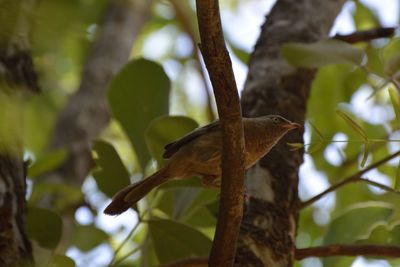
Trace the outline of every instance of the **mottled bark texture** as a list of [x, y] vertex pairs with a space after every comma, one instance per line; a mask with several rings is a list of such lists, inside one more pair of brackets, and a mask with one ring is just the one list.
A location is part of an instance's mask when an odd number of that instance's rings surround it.
[[[315, 74], [314, 70], [297, 69], [291, 66], [281, 57], [280, 50], [283, 44], [287, 42], [312, 42], [328, 36], [329, 31], [345, 0], [279, 0], [275, 5], [267, 17], [249, 62], [249, 72], [242, 97], [243, 116], [252, 117], [268, 114], [278, 114], [298, 123], [304, 123], [305, 119], [307, 99], [309, 95], [311, 83]], [[238, 243], [238, 249], [235, 264], [239, 266], [293, 266], [296, 233], [298, 217], [298, 170], [302, 161], [303, 151], [289, 151], [286, 142], [302, 142], [303, 131], [298, 130], [290, 133], [265, 157], [252, 169], [247, 172], [247, 192], [250, 197], [246, 207]]]
[[31, 18], [35, 4], [34, 0], [0, 0], [0, 266], [28, 266], [33, 264], [31, 245], [27, 237], [25, 229], [26, 205], [25, 195], [26, 191], [26, 167], [23, 161], [23, 150], [21, 137], [22, 113], [23, 101], [33, 92], [38, 92], [37, 76], [34, 70], [31, 56], [29, 35], [32, 23]]
[[109, 5], [106, 9], [97, 34], [97, 38], [89, 55], [83, 70], [81, 83], [77, 91], [71, 97], [59, 116], [52, 139], [51, 148], [66, 147], [70, 153], [67, 160], [59, 169], [47, 175], [47, 178], [53, 181], [62, 180], [75, 184], [80, 185], [93, 167], [90, 146], [91, 141], [106, 127], [109, 121], [110, 115], [106, 97], [106, 91], [112, 78], [128, 61], [135, 38], [147, 19], [152, 1], [146, 0], [111, 0]]

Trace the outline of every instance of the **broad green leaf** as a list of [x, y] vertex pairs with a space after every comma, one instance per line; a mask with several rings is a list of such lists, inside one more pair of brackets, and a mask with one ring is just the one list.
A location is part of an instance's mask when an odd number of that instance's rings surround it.
[[165, 263], [184, 258], [208, 256], [212, 243], [210, 239], [197, 230], [184, 224], [169, 220], [163, 220], [151, 220], [148, 222], [150, 234], [160, 263]]
[[68, 155], [68, 154], [67, 150], [62, 148], [63, 149], [58, 149], [46, 154], [42, 157], [35, 161], [28, 169], [28, 176], [32, 178], [35, 177], [42, 175], [50, 171], [55, 169], [61, 165], [66, 159]]
[[129, 173], [123, 163], [114, 147], [110, 143], [98, 140], [93, 142], [93, 150], [96, 152], [97, 156], [95, 160], [97, 167], [92, 173], [100, 190], [106, 194], [107, 196], [111, 197], [118, 191], [122, 188], [130, 184], [130, 179]]
[[71, 244], [71, 245], [75, 246], [81, 250], [81, 251], [86, 252], [107, 241], [109, 238], [108, 234], [92, 225], [81, 225], [76, 227], [72, 237]]
[[306, 44], [307, 43], [288, 43], [283, 46], [282, 52], [287, 61], [291, 64], [297, 67], [316, 68], [331, 64], [352, 63], [350, 64], [360, 65], [365, 55], [364, 51], [351, 45], [341, 41], [328, 39], [329, 40], [322, 40], [318, 42]]
[[351, 243], [368, 233], [375, 224], [382, 221], [386, 221], [394, 214], [394, 207], [386, 202], [371, 202], [358, 203], [350, 207], [338, 217], [332, 220], [323, 242], [325, 245], [342, 243], [340, 244], [346, 244]]
[[31, 238], [38, 242], [39, 245], [45, 248], [54, 249], [58, 244], [61, 238], [62, 230], [62, 221], [61, 217], [57, 214], [50, 210], [31, 206], [28, 207], [27, 220], [27, 232], [30, 237]]
[[52, 257], [52, 258], [49, 265], [47, 266], [52, 267], [75, 267], [76, 265], [74, 261], [70, 258], [64, 255], [57, 255], [57, 254]]
[[348, 115], [344, 112], [340, 110], [336, 110], [337, 114], [344, 119], [353, 130], [357, 133], [367, 142], [368, 142], [368, 137], [366, 133], [363, 128]]
[[164, 150], [164, 146], [169, 143], [174, 141], [180, 138], [189, 132], [198, 127], [198, 124], [193, 120], [187, 117], [181, 116], [165, 116], [154, 119], [150, 124], [148, 128], [145, 133], [145, 137], [148, 148], [152, 156], [156, 159], [159, 166], [164, 166], [165, 161], [162, 157]]
[[133, 146], [141, 164], [143, 171], [150, 158], [150, 155], [145, 142], [144, 133], [152, 120], [160, 116], [168, 114], [170, 82], [162, 67], [156, 63], [145, 59], [137, 59], [128, 63], [112, 81], [109, 89], [108, 98], [114, 116], [119, 122], [129, 138]]

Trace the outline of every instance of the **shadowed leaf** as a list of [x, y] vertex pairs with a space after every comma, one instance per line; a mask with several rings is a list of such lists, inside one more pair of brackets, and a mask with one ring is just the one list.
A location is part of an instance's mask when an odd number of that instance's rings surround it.
[[37, 241], [40, 246], [50, 249], [54, 249], [58, 244], [61, 238], [62, 228], [62, 221], [61, 217], [57, 214], [50, 210], [31, 206], [28, 208], [27, 223], [27, 232], [30, 237], [36, 241]]
[[144, 59], [138, 59], [130, 62], [120, 71], [112, 81], [109, 90], [108, 99], [114, 116], [119, 122], [129, 138], [133, 146], [140, 163], [143, 171], [150, 158], [150, 155], [147, 149], [144, 134], [151, 121], [157, 117], [168, 114], [169, 100], [170, 82], [168, 77], [161, 66], [154, 62]]

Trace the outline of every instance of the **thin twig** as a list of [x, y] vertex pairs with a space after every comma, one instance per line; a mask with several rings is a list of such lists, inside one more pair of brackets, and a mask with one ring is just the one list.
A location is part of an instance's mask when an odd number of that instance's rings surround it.
[[141, 220], [138, 220], [138, 221], [134, 227], [131, 230], [126, 237], [122, 242], [117, 248], [114, 253], [114, 255], [110, 262], [108, 266], [113, 266], [116, 259], [116, 257], [119, 252], [125, 244], [126, 244], [137, 229], [141, 222]]
[[300, 249], [296, 249], [295, 254], [295, 260], [301, 260], [310, 257], [319, 257], [342, 256], [368, 256], [391, 257], [400, 257], [400, 246], [382, 245], [329, 245], [327, 246], [315, 247]]
[[238, 93], [234, 77], [231, 61], [224, 41], [219, 11], [218, 0], [196, 0], [197, 13], [201, 42], [201, 50], [213, 87], [222, 128], [223, 144], [221, 170], [222, 168], [222, 177], [219, 213], [214, 240], [210, 255], [209, 266], [233, 266], [236, 250], [236, 244], [243, 214], [244, 190], [244, 143], [242, 119]]
[[379, 188], [385, 191], [397, 194], [400, 194], [400, 191], [397, 190], [391, 187], [375, 181], [371, 180], [367, 178], [360, 178], [360, 182], [364, 182], [368, 184]]
[[[367, 172], [378, 167], [383, 164], [400, 155], [400, 151], [397, 151], [397, 152], [386, 157], [370, 165], [364, 169], [354, 174], [342, 179], [342, 180], [334, 184], [330, 187], [324, 191], [308, 200], [301, 203], [300, 205], [300, 209], [302, 209], [314, 203], [323, 197], [327, 194], [334, 191], [339, 188], [349, 183], [358, 182], [364, 181], [360, 177]], [[363, 179], [368, 183], [372, 184], [372, 181], [371, 181], [367, 179]]]
[[375, 39], [384, 38], [388, 38], [393, 36], [395, 32], [396, 28], [394, 27], [379, 27], [381, 28], [368, 29], [370, 30], [357, 31], [353, 33], [346, 35], [342, 35], [338, 34], [333, 37], [333, 39], [335, 39], [343, 41], [351, 44], [359, 42], [367, 42]]

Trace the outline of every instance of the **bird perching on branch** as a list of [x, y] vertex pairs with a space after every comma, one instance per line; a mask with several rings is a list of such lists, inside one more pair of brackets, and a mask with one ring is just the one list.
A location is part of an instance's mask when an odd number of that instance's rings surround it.
[[[180, 139], [165, 146], [164, 158], [168, 159], [166, 166], [143, 180], [125, 187], [114, 196], [111, 203], [105, 208], [104, 213], [111, 215], [118, 215], [124, 212], [150, 192], [151, 190], [168, 181], [174, 179], [181, 179], [194, 176], [200, 176], [204, 184], [210, 186], [215, 185], [215, 181], [221, 176], [221, 167], [222, 137], [219, 120], [195, 130]], [[243, 118], [243, 122], [245, 143], [245, 169], [249, 168], [270, 151], [273, 146], [289, 131], [300, 127], [300, 125], [277, 115], [270, 115], [254, 118]]]

